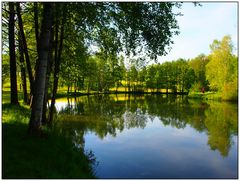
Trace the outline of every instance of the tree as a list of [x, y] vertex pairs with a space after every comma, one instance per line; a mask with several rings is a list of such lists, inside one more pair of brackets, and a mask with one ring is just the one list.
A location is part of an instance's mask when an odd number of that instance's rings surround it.
[[184, 82], [184, 87], [188, 93], [189, 91], [193, 85], [195, 81], [195, 76], [196, 78], [194, 70], [192, 68], [188, 68], [184, 77], [185, 81]]
[[171, 85], [174, 77], [175, 80], [177, 78], [172, 76], [174, 71], [173, 68], [172, 63], [170, 62], [166, 62], [161, 65], [163, 78], [164, 82], [163, 81], [163, 86], [166, 90], [166, 94], [167, 93], [169, 92], [169, 88], [173, 87]]
[[10, 59], [8, 54], [2, 54], [2, 85], [4, 85], [4, 83], [9, 82], [10, 74], [10, 70], [9, 59]]
[[237, 79], [238, 81], [237, 72], [237, 58], [232, 54], [233, 47], [230, 36], [224, 36], [222, 40], [221, 41], [215, 40], [213, 42], [210, 46], [211, 50], [211, 54], [209, 56], [210, 61], [209, 62], [206, 66], [206, 76], [210, 84], [210, 89], [218, 91], [224, 95], [224, 94], [228, 94], [229, 90], [230, 91], [232, 95], [228, 95], [227, 97], [232, 97], [232, 98], [237, 96]]
[[10, 63], [9, 46], [9, 3], [2, 3], [2, 84], [3, 86], [5, 82], [9, 82], [10, 78]]
[[22, 45], [25, 56], [28, 72], [30, 85], [31, 93], [33, 93], [34, 87], [34, 79], [31, 66], [28, 50], [28, 48], [25, 35], [23, 28], [22, 18], [21, 14], [20, 3], [18, 3], [20, 2], [16, 3], [17, 10], [18, 22], [19, 29], [22, 42]]
[[15, 12], [14, 7], [15, 7], [13, 2], [9, 2], [9, 43], [10, 61], [10, 71], [11, 89], [11, 104], [18, 104], [18, 100], [17, 85], [16, 65], [16, 61], [15, 44], [15, 19]]
[[89, 71], [92, 71], [88, 67], [87, 62], [89, 55], [87, 51], [87, 48], [83, 41], [84, 41], [83, 34], [81, 33], [76, 33], [74, 30], [74, 26], [72, 27], [69, 25], [72, 24], [68, 21], [68, 17], [66, 19], [68, 26], [64, 27], [65, 34], [64, 38], [62, 58], [60, 66], [60, 80], [62, 85], [67, 85], [68, 87], [68, 92], [70, 91], [70, 87], [73, 85], [80, 84], [79, 82], [81, 79], [81, 85], [83, 89], [83, 84], [84, 80], [88, 74]]
[[114, 69], [113, 70], [114, 72], [113, 73], [116, 90], [117, 91], [119, 86], [123, 85], [122, 84], [121, 82], [124, 78], [124, 77], [126, 70], [124, 63], [124, 58], [121, 56], [122, 57], [118, 58], [118, 63]]
[[34, 20], [35, 30], [36, 44], [37, 52], [39, 49], [39, 30], [38, 15], [39, 14], [38, 7], [38, 3], [36, 2], [34, 2]]
[[143, 68], [139, 70], [138, 75], [138, 79], [140, 83], [140, 85], [142, 89], [142, 91], [144, 91], [144, 87], [146, 72], [147, 72], [146, 67], [145, 65]]
[[132, 91], [136, 91], [136, 85], [138, 74], [138, 72], [135, 66], [136, 65], [131, 65], [129, 72], [129, 74], [130, 82], [131, 82], [133, 86]]
[[156, 86], [155, 87], [156, 83], [155, 79], [154, 79], [156, 74], [156, 70], [154, 65], [150, 65], [149, 67], [148, 65], [146, 72], [147, 70], [145, 78], [146, 86], [146, 87], [151, 89], [152, 93], [153, 91]]
[[97, 84], [98, 80], [98, 70], [97, 63], [95, 59], [95, 57], [89, 57], [88, 61], [87, 59], [87, 64], [85, 74], [86, 72], [85, 76], [86, 74], [85, 82], [88, 94], [90, 91], [90, 89], [95, 89], [96, 91], [96, 87], [94, 87], [94, 84]]
[[206, 66], [209, 61], [208, 57], [203, 54], [201, 54], [195, 58], [191, 59], [189, 62], [190, 67], [194, 70], [196, 78], [195, 80], [196, 80], [195, 84], [193, 86], [194, 91], [200, 91], [203, 87], [206, 90], [210, 89], [209, 88], [209, 83], [207, 79], [206, 78]]
[[[59, 16], [58, 11], [61, 11], [63, 6], [58, 6], [58, 4], [55, 5], [56, 16], [55, 14], [56, 20], [56, 27], [55, 34], [56, 32], [55, 39], [55, 53], [54, 70], [54, 78], [52, 95], [51, 102], [49, 117], [49, 123], [51, 124], [53, 120], [53, 112], [55, 103], [55, 99], [57, 91], [58, 85], [58, 79], [60, 68], [61, 59], [63, 44], [64, 31], [65, 21], [65, 14], [62, 14], [61, 17], [62, 17], [60, 27], [60, 38], [58, 41], [58, 30]], [[58, 42], [59, 40], [59, 44], [58, 46]], [[60, 5], [62, 5], [61, 3]]]
[[19, 33], [18, 40], [19, 52], [20, 56], [19, 54], [19, 58], [21, 73], [22, 87], [23, 91], [23, 95], [24, 103], [26, 103], [27, 105], [28, 101], [27, 88], [26, 73], [25, 68], [24, 55], [22, 42], [20, 32]]
[[45, 87], [46, 76], [47, 68], [47, 63], [49, 50], [50, 36], [51, 29], [53, 16], [53, 3], [44, 3], [43, 16], [41, 29], [40, 33], [39, 50], [39, 60], [37, 61], [36, 80], [35, 78], [34, 90], [32, 108], [31, 116], [29, 124], [29, 133], [32, 134], [39, 134], [40, 129], [42, 120], [42, 112], [44, 99]]
[[163, 86], [165, 81], [164, 77], [163, 66], [162, 66], [159, 64], [157, 64], [156, 67], [156, 73], [155, 77], [156, 83], [157, 92], [159, 92], [159, 89], [164, 88]]

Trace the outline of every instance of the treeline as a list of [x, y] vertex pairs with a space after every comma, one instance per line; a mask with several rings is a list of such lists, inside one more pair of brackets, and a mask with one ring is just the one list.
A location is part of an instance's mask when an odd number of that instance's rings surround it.
[[68, 91], [86, 91], [107, 92], [112, 91], [119, 92], [144, 92], [149, 91], [153, 92], [176, 93], [200, 92], [211, 91], [218, 92], [223, 99], [230, 100], [237, 100], [238, 96], [238, 90], [237, 86], [238, 78], [238, 58], [233, 53], [233, 46], [230, 36], [225, 36], [221, 41], [214, 40], [210, 47], [212, 52], [208, 55], [201, 54], [195, 58], [187, 60], [183, 59], [180, 59], [160, 64], [155, 64], [144, 66], [144, 62], [141, 63], [141, 60], [137, 60], [131, 59], [129, 65], [124, 64], [124, 57], [115, 55], [106, 57], [102, 52], [98, 53], [85, 59], [85, 61], [72, 61], [71, 63], [66, 59], [62, 64], [60, 78], [61, 86], [68, 86]]
[[[136, 65], [137, 60], [130, 60], [132, 62], [128, 68], [125, 66], [123, 57], [112, 56], [107, 58], [98, 53], [97, 55], [89, 57], [85, 62], [85, 71], [81, 71], [76, 64], [62, 64], [61, 84], [63, 86], [67, 86], [69, 90], [75, 91], [80, 91], [85, 90], [89, 93], [90, 91], [103, 92], [115, 91], [117, 92], [121, 91], [128, 92], [143, 92], [148, 91], [154, 92], [179, 93], [188, 92], [196, 80], [196, 76], [194, 70], [190, 65], [188, 61], [181, 59], [171, 62], [166, 62], [162, 64], [155, 64], [147, 66], [140, 67]], [[80, 68], [84, 68], [82, 64]], [[70, 88], [73, 87], [74, 89]]]

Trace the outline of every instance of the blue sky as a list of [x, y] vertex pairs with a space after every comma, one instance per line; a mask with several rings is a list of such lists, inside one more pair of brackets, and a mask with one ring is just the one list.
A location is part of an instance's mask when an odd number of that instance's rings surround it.
[[187, 59], [189, 58], [193, 58], [202, 53], [207, 55], [211, 52], [209, 46], [213, 41], [215, 39], [221, 40], [225, 35], [231, 35], [233, 43], [236, 49], [234, 53], [236, 54], [237, 50], [237, 46], [238, 36], [237, 38], [238, 25], [237, 2], [214, 2], [210, 3], [202, 2], [202, 6], [200, 8], [199, 6], [195, 7], [192, 3], [188, 2], [183, 3], [182, 7], [179, 11], [185, 15], [177, 18], [180, 29], [180, 34], [173, 38], [174, 43], [171, 47], [173, 48], [168, 55], [163, 57], [159, 57], [158, 62], [170, 61], [175, 60], [179, 58], [183, 58]]

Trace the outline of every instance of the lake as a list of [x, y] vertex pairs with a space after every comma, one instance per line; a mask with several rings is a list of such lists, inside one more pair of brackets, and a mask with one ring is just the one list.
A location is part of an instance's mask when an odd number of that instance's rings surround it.
[[212, 101], [205, 101], [188, 99], [184, 96], [164, 95], [139, 95], [135, 96], [131, 95], [120, 94], [118, 95], [105, 95], [85, 96], [74, 98], [62, 98], [56, 100], [56, 106], [59, 120], [58, 125], [62, 132], [71, 137], [75, 146], [83, 150], [87, 153], [93, 152], [97, 162], [94, 167], [96, 175], [99, 178], [191, 178], [238, 178], [238, 105], [233, 103]]

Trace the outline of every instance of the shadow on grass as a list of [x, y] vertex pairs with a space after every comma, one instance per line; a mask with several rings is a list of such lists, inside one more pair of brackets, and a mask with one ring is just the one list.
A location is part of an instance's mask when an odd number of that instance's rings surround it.
[[28, 135], [27, 132], [28, 125], [26, 124], [29, 120], [30, 110], [22, 106], [14, 106], [7, 104], [3, 104], [2, 108], [3, 112], [2, 135], [2, 177], [15, 179], [20, 178], [90, 178], [94, 178], [92, 166], [94, 160], [84, 154], [82, 150], [74, 148], [72, 142], [64, 136], [59, 134], [55, 131], [44, 129], [44, 136], [40, 137], [33, 137]]

